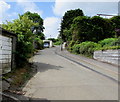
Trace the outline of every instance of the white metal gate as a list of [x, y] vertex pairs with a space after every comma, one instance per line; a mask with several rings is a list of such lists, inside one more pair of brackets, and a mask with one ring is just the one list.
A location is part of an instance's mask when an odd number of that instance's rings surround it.
[[1, 64], [0, 68], [1, 66], [2, 68], [1, 67], [2, 71], [3, 74], [8, 72], [11, 71], [11, 63], [12, 49], [12, 38], [1, 35], [0, 36], [0, 66]]

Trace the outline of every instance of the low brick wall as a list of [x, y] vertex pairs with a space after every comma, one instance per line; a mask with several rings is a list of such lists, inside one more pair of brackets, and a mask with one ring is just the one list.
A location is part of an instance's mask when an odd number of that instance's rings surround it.
[[99, 51], [95, 51], [94, 53], [94, 57], [93, 55], [94, 59], [98, 59], [97, 60], [109, 63], [116, 65], [120, 65], [119, 61], [120, 59], [120, 49], [118, 50], [113, 50]]

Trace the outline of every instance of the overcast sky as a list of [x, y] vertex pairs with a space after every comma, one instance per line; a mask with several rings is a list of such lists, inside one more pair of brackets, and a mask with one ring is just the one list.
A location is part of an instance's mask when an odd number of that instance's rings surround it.
[[[22, 14], [26, 12], [26, 11], [35, 12], [39, 14], [44, 20], [44, 26], [45, 28], [44, 33], [46, 37], [47, 38], [52, 37], [57, 38], [58, 34], [59, 34], [58, 32], [61, 20], [62, 17], [67, 10], [75, 9], [79, 8], [83, 10], [84, 14], [84, 15], [92, 17], [98, 14], [108, 14], [117, 15], [118, 13], [118, 1], [120, 0], [103, 0], [105, 1], [99, 0], [99, 2], [95, 2], [94, 0], [86, 0], [88, 1], [82, 0], [61, 0], [61, 3], [60, 0], [52, 0], [52, 2], [48, 0], [44, 0], [47, 2], [42, 2], [43, 0], [16, 0], [13, 2], [9, 2], [12, 0], [0, 0], [0, 13], [2, 16], [0, 15], [0, 23], [7, 21], [5, 20], [12, 21], [14, 19], [18, 18], [18, 14]], [[38, 1], [40, 2], [35, 2]]]

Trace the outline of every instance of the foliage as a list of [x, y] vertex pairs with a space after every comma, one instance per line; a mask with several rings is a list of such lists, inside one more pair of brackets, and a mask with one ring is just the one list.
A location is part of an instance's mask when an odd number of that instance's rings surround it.
[[80, 49], [79, 50], [80, 54], [83, 54], [88, 56], [92, 56], [94, 51], [95, 51], [95, 48], [100, 48], [101, 46], [102, 45], [92, 42], [88, 41], [90, 42], [84, 42], [80, 44]]
[[3, 78], [7, 80], [8, 79], [10, 78], [11, 79], [10, 84], [10, 88], [16, 88], [17, 87], [18, 88], [23, 87], [23, 86], [26, 82], [28, 80], [33, 76], [33, 69], [31, 69], [31, 65], [28, 63], [27, 63], [22, 67], [24, 68], [16, 69], [15, 69], [8, 73], [3, 75]]
[[80, 50], [80, 44], [75, 44], [74, 46], [73, 44], [72, 51], [73, 53], [80, 54], [79, 48]]
[[71, 40], [73, 41], [70, 41], [68, 46], [67, 48], [71, 53], [73, 48], [73, 47], [75, 43], [75, 41]]
[[72, 51], [71, 52], [78, 54], [82, 54], [88, 56], [92, 56], [94, 51], [97, 49], [95, 48], [101, 48], [101, 45], [94, 42], [86, 41], [88, 42], [83, 42], [79, 44], [74, 44], [71, 49]]
[[70, 48], [68, 49], [72, 50], [70, 51], [76, 54], [82, 54], [83, 55], [92, 57], [94, 51], [99, 50], [103, 50], [116, 49], [120, 49], [120, 44], [119, 46], [120, 42], [120, 38], [116, 39], [118, 38], [107, 38], [109, 39], [105, 39], [101, 41], [98, 43], [93, 42], [89, 41], [83, 42], [79, 44], [74, 44], [71, 48], [69, 45]]
[[106, 47], [102, 47], [94, 50], [103, 50], [101, 51], [106, 50], [111, 50], [120, 49], [120, 46], [104, 46]]
[[73, 20], [73, 24], [71, 26], [72, 40], [77, 41], [80, 43], [81, 42], [86, 41], [86, 39], [89, 40], [91, 40], [92, 36], [91, 38], [92, 35], [91, 32], [90, 17], [83, 16], [79, 16], [77, 17]]
[[113, 22], [114, 28], [120, 29], [120, 16], [115, 16], [109, 19]]
[[35, 43], [37, 47], [36, 48], [36, 49], [41, 50], [43, 49], [43, 41], [39, 38], [35, 38]]
[[120, 37], [116, 39], [117, 40], [112, 41], [111, 46], [120, 46]]
[[[70, 29], [72, 23], [74, 18], [78, 16], [83, 16], [84, 15], [82, 11], [83, 10], [77, 9], [73, 10], [70, 10], [66, 12], [65, 13], [62, 20], [61, 24], [60, 35], [61, 36], [63, 41], [67, 41], [68, 39], [71, 35], [66, 35], [66, 31]], [[69, 33], [68, 31], [67, 33]]]
[[98, 16], [95, 16], [91, 18], [91, 23], [93, 27], [92, 28], [92, 35], [94, 40], [91, 40], [96, 42], [102, 40], [106, 38], [114, 37], [115, 33], [114, 32], [114, 28], [110, 19], [106, 19]]
[[61, 43], [62, 42], [58, 41], [53, 44], [55, 45], [60, 45]]
[[112, 37], [114, 36], [112, 24], [110, 20], [102, 18], [102, 17], [95, 16], [91, 18], [89, 17], [83, 16], [80, 16], [76, 17], [73, 21], [73, 22], [71, 26], [72, 40], [79, 41], [79, 43], [86, 41], [92, 41], [96, 42], [105, 38]]
[[18, 35], [17, 47], [16, 51], [16, 55], [17, 67], [20, 67], [21, 65], [25, 66], [23, 65], [28, 61], [26, 60], [30, 57], [34, 50], [33, 43], [34, 40], [36, 36], [34, 36], [36, 35], [32, 33], [31, 28], [33, 26], [37, 26], [38, 24], [39, 23], [34, 23], [33, 21], [29, 19], [27, 15], [20, 16], [19, 14], [19, 18], [14, 20], [12, 21], [14, 22], [7, 22], [7, 24], [3, 24], [2, 27], [7, 30], [15, 33]]
[[106, 46], [110, 46], [114, 43], [113, 42], [115, 43], [117, 40], [117, 38], [106, 38], [106, 39], [99, 41], [99, 45], [100, 43], [102, 47]]
[[48, 38], [48, 40], [50, 40], [54, 43], [60, 40], [53, 38]]
[[83, 10], [77, 9], [75, 10], [70, 10], [65, 13], [61, 22], [61, 24], [60, 35], [58, 36], [61, 36], [63, 41], [68, 42], [72, 41], [70, 40], [78, 41], [79, 43], [87, 41], [90, 41], [97, 42], [106, 38], [118, 37], [120, 34], [120, 16], [116, 16], [109, 19], [103, 18], [98, 16], [90, 17], [84, 16], [83, 12], [81, 11]]
[[61, 40], [60, 38], [54, 39], [56, 38], [49, 38], [47, 39], [52, 41], [54, 45], [60, 45], [61, 43], [60, 39]]
[[40, 17], [41, 16], [36, 13], [32, 13], [28, 11], [29, 12], [27, 12], [20, 16], [24, 16], [25, 15], [26, 16], [35, 23], [39, 23], [38, 24], [37, 26], [32, 26], [34, 31], [35, 29], [39, 32], [43, 32], [44, 27], [43, 26], [43, 19]]
[[38, 23], [38, 25], [35, 25], [31, 27], [32, 32], [36, 31], [35, 32], [36, 36], [38, 37], [39, 35], [40, 39], [44, 40], [45, 38], [44, 34], [42, 33], [44, 29], [43, 24], [43, 19], [40, 17], [41, 16], [36, 13], [32, 13], [28, 11], [29, 12], [27, 12], [22, 15], [21, 16], [21, 17], [25, 15], [26, 16], [35, 23]]

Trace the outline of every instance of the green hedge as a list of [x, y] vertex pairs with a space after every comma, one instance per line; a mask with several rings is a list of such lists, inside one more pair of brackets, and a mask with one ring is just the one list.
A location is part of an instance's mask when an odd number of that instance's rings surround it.
[[75, 46], [74, 44], [72, 48], [71, 48], [73, 53], [80, 54], [79, 50], [80, 48], [80, 44], [75, 44]]
[[111, 46], [107, 47], [102, 47], [98, 49], [95, 50], [111, 50], [114, 49], [112, 50], [119, 49], [120, 49], [120, 46]]
[[73, 53], [78, 54], [82, 54], [86, 56], [92, 57], [94, 52], [94, 51], [99, 50], [103, 50], [116, 49], [120, 49], [120, 38], [109, 38], [102, 40], [97, 43], [89, 41], [83, 42], [79, 44], [75, 44], [77, 43], [74, 41], [72, 41], [69, 43], [68, 50]]
[[80, 54], [83, 54], [88, 56], [92, 56], [94, 51], [95, 51], [96, 48], [100, 48], [101, 46], [101, 45], [94, 42], [89, 42], [91, 41], [87, 42], [84, 42], [80, 44], [80, 49], [79, 50]]
[[95, 51], [96, 48], [100, 48], [101, 46], [102, 45], [92, 42], [88, 41], [90, 42], [83, 42], [80, 44], [74, 44], [74, 46], [72, 48], [72, 52], [78, 54], [82, 54], [88, 56], [92, 56], [94, 51]]
[[102, 40], [97, 43], [101, 44], [102, 47], [109, 46], [110, 46], [114, 43], [112, 42], [116, 42], [117, 40], [117, 38], [109, 38]]
[[60, 45], [61, 43], [62, 42], [58, 41], [53, 44], [55, 45]]

